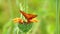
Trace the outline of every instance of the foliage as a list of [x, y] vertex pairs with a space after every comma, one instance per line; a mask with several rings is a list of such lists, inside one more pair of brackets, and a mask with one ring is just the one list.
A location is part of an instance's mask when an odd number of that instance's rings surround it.
[[[19, 34], [36, 34], [37, 33], [37, 34], [56, 34], [57, 33], [57, 30], [56, 27], [59, 27], [57, 26], [57, 22], [56, 22], [57, 20], [56, 20], [56, 0], [0, 0], [0, 34], [18, 34], [19, 33]], [[25, 20], [25, 18], [19, 13], [20, 8], [21, 10], [24, 10], [26, 13], [37, 14], [39, 16], [37, 18], [40, 21], [38, 23], [28, 24], [28, 25], [25, 24], [24, 26], [23, 24], [16, 24], [13, 22], [12, 19], [16, 18], [16, 17], [19, 17]], [[23, 32], [20, 31], [22, 30]], [[19, 25], [19, 26], [16, 26]], [[20, 27], [18, 28], [18, 27]], [[21, 28], [19, 29], [19, 28]], [[22, 29], [20, 30], [20, 29]], [[29, 26], [28, 26], [29, 25]], [[31, 25], [31, 26], [30, 25]], [[30, 29], [30, 30], [29, 29]], [[26, 30], [27, 30], [27, 31]]]

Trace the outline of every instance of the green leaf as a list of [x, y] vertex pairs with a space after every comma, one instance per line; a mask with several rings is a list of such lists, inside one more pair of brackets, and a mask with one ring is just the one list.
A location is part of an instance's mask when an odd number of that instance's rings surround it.
[[30, 24], [25, 23], [23, 24], [18, 24], [19, 29], [23, 31], [23, 32], [27, 32], [32, 28], [32, 24], [34, 23], [28, 23]]

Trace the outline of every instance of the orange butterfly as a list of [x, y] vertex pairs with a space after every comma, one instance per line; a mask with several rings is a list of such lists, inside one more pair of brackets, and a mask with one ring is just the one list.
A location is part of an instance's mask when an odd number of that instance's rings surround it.
[[25, 12], [20, 10], [21, 14], [27, 19], [27, 23], [30, 23], [33, 18], [37, 17], [37, 15], [29, 14], [25, 13]]
[[34, 18], [38, 16], [37, 15], [29, 14], [25, 13], [25, 12], [20, 10], [20, 12], [27, 20], [27, 22], [23, 20], [20, 18], [16, 18], [15, 17], [14, 22], [18, 22], [22, 24], [25, 22], [27, 23], [36, 22], [38, 21]]

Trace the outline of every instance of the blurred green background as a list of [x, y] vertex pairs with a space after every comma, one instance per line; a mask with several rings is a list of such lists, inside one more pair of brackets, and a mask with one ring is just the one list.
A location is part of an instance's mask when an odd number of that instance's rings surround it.
[[[10, 34], [14, 34], [12, 33], [15, 25], [13, 24], [12, 19], [18, 17], [20, 17], [19, 8], [20, 10], [23, 6], [23, 9], [26, 13], [30, 13], [37, 14], [39, 16], [37, 18], [40, 22], [36, 24], [37, 23], [34, 24], [31, 32], [29, 33], [32, 34], [56, 34], [57, 31], [56, 26], [57, 28], [56, 23], [57, 25], [56, 20], [56, 0], [0, 0], [0, 34], [7, 34], [5, 33]], [[21, 4], [22, 6], [20, 6]]]

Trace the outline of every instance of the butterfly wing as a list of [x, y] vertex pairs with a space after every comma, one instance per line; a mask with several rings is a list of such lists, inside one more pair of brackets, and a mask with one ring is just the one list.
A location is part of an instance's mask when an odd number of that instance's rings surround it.
[[28, 13], [27, 19], [32, 19], [36, 17], [37, 17], [37, 15], [29, 14]]
[[30, 20], [36, 17], [37, 17], [37, 15], [29, 14], [25, 13], [25, 12], [20, 10], [21, 14], [26, 18], [29, 23], [30, 21]]

